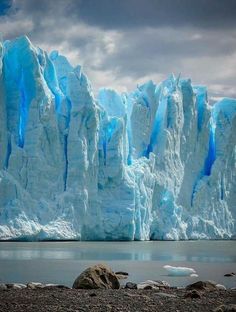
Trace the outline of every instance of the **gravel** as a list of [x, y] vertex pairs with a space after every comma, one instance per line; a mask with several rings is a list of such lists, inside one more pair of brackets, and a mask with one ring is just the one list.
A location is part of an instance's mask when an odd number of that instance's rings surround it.
[[187, 291], [184, 289], [147, 290], [122, 289], [116, 290], [85, 290], [56, 288], [48, 289], [32, 289], [26, 288], [24, 289], [9, 289], [0, 291], [0, 312], [7, 312], [15, 311], [20, 312], [26, 312], [30, 311], [35, 312], [41, 311], [45, 312], [49, 311], [94, 312], [100, 311], [105, 312], [107, 311], [112, 312], [144, 311], [179, 312], [184, 311], [188, 312], [195, 311], [201, 312], [213, 311], [222, 305], [236, 304], [236, 291], [230, 290], [217, 290], [209, 292], [201, 292], [201, 298], [186, 298]]

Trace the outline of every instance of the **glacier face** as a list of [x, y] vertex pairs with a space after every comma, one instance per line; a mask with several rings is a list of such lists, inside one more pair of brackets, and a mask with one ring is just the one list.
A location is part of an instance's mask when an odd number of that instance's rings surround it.
[[108, 240], [135, 240], [222, 239], [236, 238], [236, 100], [226, 98], [212, 106], [208, 106], [207, 91], [204, 86], [192, 86], [190, 79], [182, 80], [173, 76], [157, 85], [150, 81], [128, 94], [121, 94], [109, 89], [101, 89], [96, 100], [93, 95], [90, 83], [80, 66], [73, 68], [66, 58], [55, 51], [49, 55], [39, 48], [33, 46], [27, 37], [19, 37], [15, 41], [0, 42], [0, 239], [42, 240], [49, 239]]

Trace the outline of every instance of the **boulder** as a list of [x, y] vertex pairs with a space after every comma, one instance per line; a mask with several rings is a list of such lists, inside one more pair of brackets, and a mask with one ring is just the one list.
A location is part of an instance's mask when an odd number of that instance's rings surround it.
[[80, 289], [100, 289], [98, 288], [105, 289], [118, 289], [120, 288], [120, 284], [118, 279], [115, 273], [108, 266], [101, 264], [99, 264], [88, 268], [79, 275], [76, 279], [73, 284], [73, 288]]
[[213, 291], [219, 289], [216, 286], [216, 284], [212, 282], [208, 281], [199, 281], [197, 282], [196, 282], [187, 286], [186, 285], [186, 290], [191, 290], [208, 291]]

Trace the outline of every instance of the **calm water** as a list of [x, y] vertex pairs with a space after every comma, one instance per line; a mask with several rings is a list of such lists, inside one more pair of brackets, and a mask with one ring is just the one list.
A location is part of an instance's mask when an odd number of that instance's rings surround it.
[[[122, 270], [129, 272], [129, 280], [136, 282], [144, 281], [148, 279], [157, 280], [167, 280], [171, 285], [178, 286], [182, 286], [200, 279], [207, 280], [212, 280], [230, 287], [236, 287], [236, 277], [224, 277], [224, 274], [230, 272], [236, 272], [236, 241], [197, 241], [175, 242], [161, 242], [156, 242], [31, 242], [0, 242], [0, 280], [3, 282], [26, 282], [33, 281], [57, 283], [65, 284], [71, 286], [75, 278], [87, 267], [96, 263], [106, 263], [110, 265], [114, 271]], [[177, 266], [186, 266], [194, 268], [197, 271], [199, 278], [181, 277], [173, 277], [167, 276], [162, 266], [166, 264]]]

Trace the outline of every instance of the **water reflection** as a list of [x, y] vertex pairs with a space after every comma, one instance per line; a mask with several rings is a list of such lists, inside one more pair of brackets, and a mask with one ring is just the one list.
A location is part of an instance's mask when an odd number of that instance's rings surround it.
[[37, 242], [29, 243], [16, 242], [6, 243], [0, 242], [0, 260], [33, 260], [37, 259], [58, 260], [78, 260], [109, 261], [115, 260], [146, 261], [159, 261], [166, 262], [170, 261], [179, 262], [204, 262], [211, 263], [220, 262], [229, 263], [236, 262], [236, 241], [222, 242], [209, 241], [211, 242], [119, 242], [113, 243], [105, 242], [45, 242], [41, 243]]

